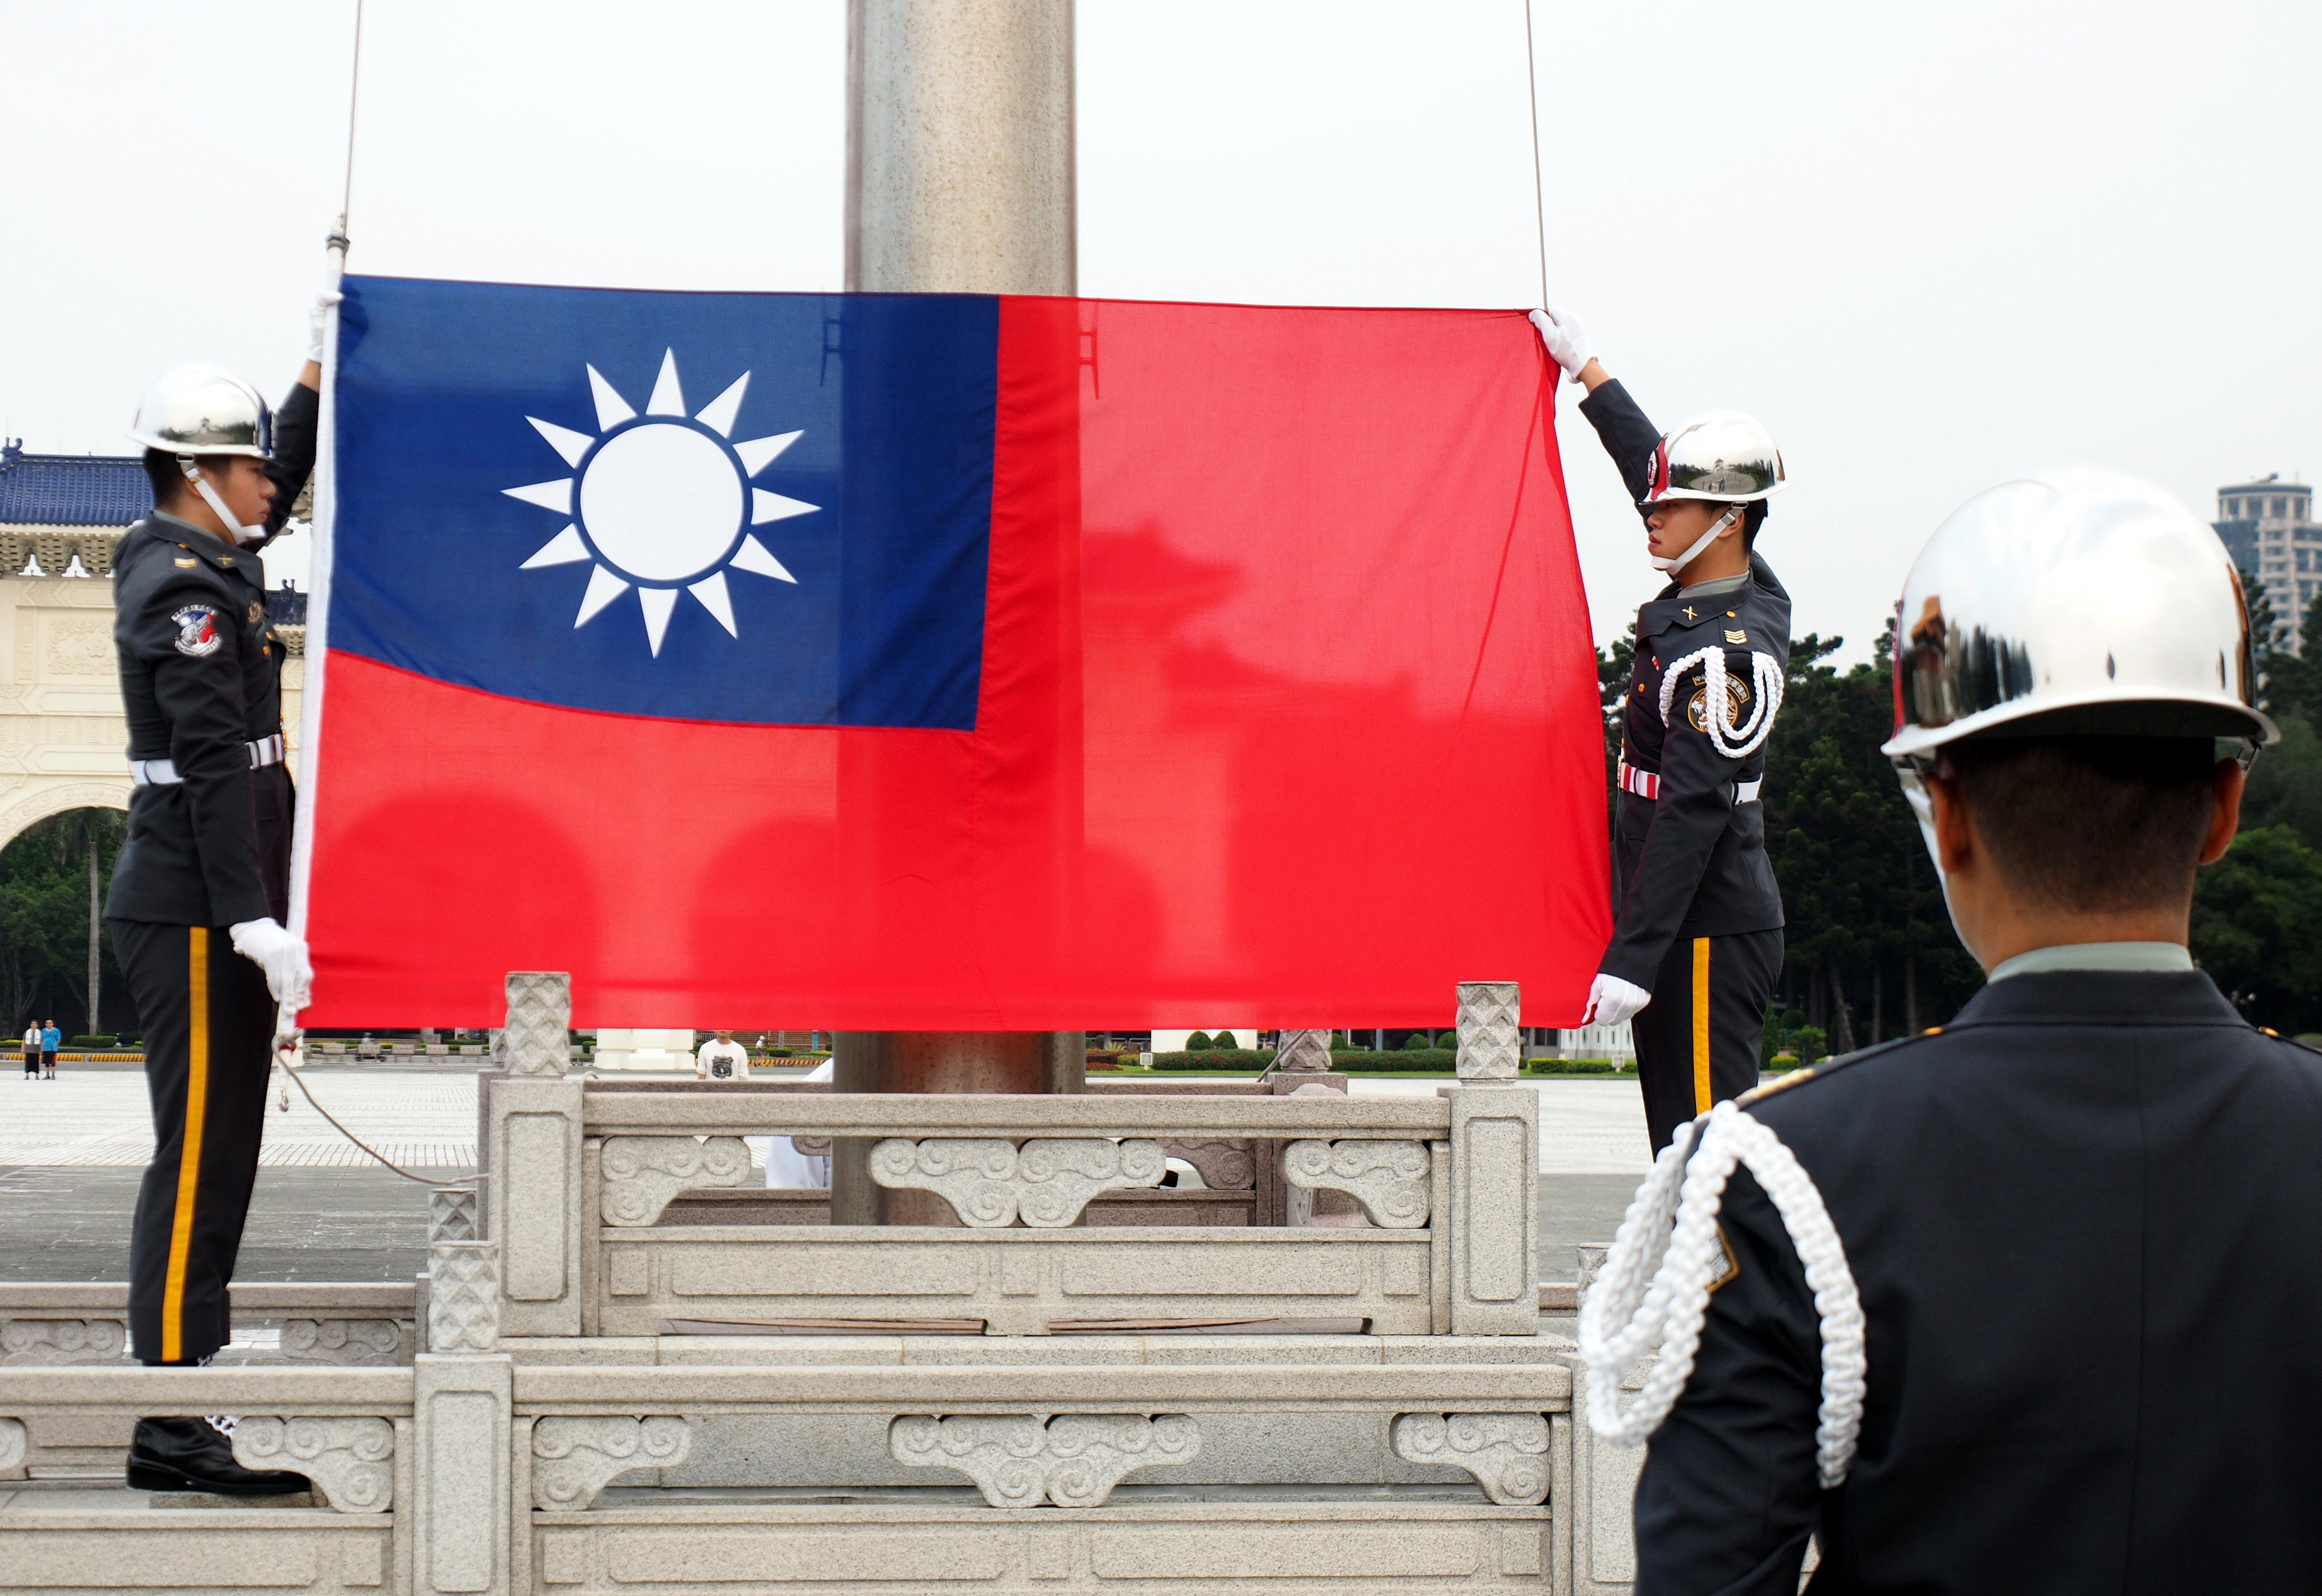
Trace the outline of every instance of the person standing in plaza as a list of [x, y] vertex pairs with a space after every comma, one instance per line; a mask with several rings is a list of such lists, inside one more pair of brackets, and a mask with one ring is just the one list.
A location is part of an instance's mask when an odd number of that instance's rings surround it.
[[56, 1062], [62, 1038], [60, 1031], [52, 1017], [43, 1023], [41, 1035], [41, 1071], [43, 1078], [52, 1080], [56, 1078]]
[[42, 1027], [37, 1019], [29, 1024], [23, 1039], [24, 1079], [40, 1079], [42, 1044]]
[[1583, 1026], [1631, 1023], [1651, 1146], [1665, 1148], [1679, 1126], [1758, 1083], [1765, 1011], [1783, 964], [1785, 913], [1764, 844], [1764, 747], [1780, 705], [1789, 652], [1790, 597], [1754, 548], [1770, 497], [1787, 484], [1783, 461], [1765, 427], [1740, 411], [1710, 411], [1662, 435], [1595, 357], [1579, 320], [1568, 312], [1534, 311], [1532, 318], [1550, 358], [1588, 393], [1581, 404], [1644, 518], [1650, 562], [1670, 581], [1637, 616], [1633, 669], [1625, 696], [1614, 855], [1615, 928], [1591, 990]]
[[[1897, 733], [1885, 747], [1920, 823], [1956, 932], [1988, 981], [1947, 1025], [1784, 1077], [1692, 1126], [1641, 1194], [1580, 1317], [1594, 1427], [1650, 1445], [1634, 1499], [1636, 1596], [1794, 1596], [1809, 1538], [1819, 1543], [1814, 1591], [2303, 1594], [2322, 1571], [2322, 1380], [2310, 1352], [2322, 1315], [2322, 1057], [2248, 1023], [2188, 951], [2196, 874], [2233, 844], [2247, 762], [2279, 733], [2258, 708], [2241, 579], [2214, 531], [2154, 487], [2108, 473], [2056, 472], [2007, 483], [1972, 499], [1938, 529], [1906, 580], [1896, 650]], [[1649, 1349], [1655, 1366], [1625, 1409], [1620, 1378]]]
[[[129, 1318], [134, 1354], [146, 1365], [200, 1365], [232, 1337], [229, 1287], [256, 1173], [273, 1042], [281, 1008], [303, 1008], [311, 974], [304, 942], [287, 930], [293, 795], [284, 756], [280, 695], [281, 645], [267, 619], [261, 547], [280, 528], [313, 464], [320, 376], [318, 339], [279, 420], [251, 387], [213, 367], [181, 368], [158, 379], [141, 404], [133, 437], [143, 448], [156, 509], [123, 534], [115, 561], [115, 639], [134, 784], [127, 833], [105, 907], [143, 1031], [157, 1151], [141, 1188], [131, 1240]], [[161, 1415], [139, 1421], [126, 1468], [131, 1487], [267, 1496], [306, 1489], [303, 1475], [240, 1467], [224, 1429], [202, 1418]]]
[[747, 1077], [748, 1055], [745, 1048], [736, 1041], [730, 1029], [719, 1029], [715, 1034], [715, 1039], [701, 1045], [697, 1055], [697, 1079], [728, 1080]]

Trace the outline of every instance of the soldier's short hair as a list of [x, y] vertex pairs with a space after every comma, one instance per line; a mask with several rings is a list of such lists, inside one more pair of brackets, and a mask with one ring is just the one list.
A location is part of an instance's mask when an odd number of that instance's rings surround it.
[[2079, 912], [2117, 912], [2180, 906], [2189, 899], [2199, 855], [2214, 816], [2216, 743], [2213, 738], [2066, 735], [2041, 737], [1975, 736], [1943, 750], [1943, 773], [1956, 778], [1996, 865], [2014, 887], [2045, 906]]
[[[150, 447], [143, 453], [142, 465], [149, 480], [157, 509], [165, 506], [179, 496], [191, 494], [193, 490], [178, 466], [176, 454]], [[234, 457], [227, 455], [196, 456], [197, 466], [207, 471], [217, 469]]]

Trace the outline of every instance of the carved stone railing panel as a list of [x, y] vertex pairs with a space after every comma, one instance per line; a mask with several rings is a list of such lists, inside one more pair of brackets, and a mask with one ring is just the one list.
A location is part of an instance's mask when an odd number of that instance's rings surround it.
[[429, 1247], [428, 1347], [434, 1353], [491, 1353], [498, 1346], [501, 1306], [499, 1247], [497, 1242], [436, 1243]]
[[1062, 1415], [1043, 1423], [1035, 1416], [900, 1417], [890, 1427], [890, 1454], [905, 1466], [948, 1468], [968, 1475], [992, 1507], [1024, 1508], [1047, 1500], [1059, 1507], [1101, 1507], [1122, 1478], [1134, 1470], [1192, 1462], [1202, 1450], [1198, 1427], [1187, 1415]]
[[385, 1512], [393, 1507], [394, 1428], [389, 1420], [375, 1418], [242, 1417], [232, 1432], [234, 1460], [247, 1469], [288, 1469], [306, 1475], [335, 1509], [343, 1513]]
[[1028, 1227], [1071, 1227], [1091, 1199], [1106, 1190], [1157, 1186], [1166, 1166], [1159, 1142], [1142, 1138], [1034, 1138], [1019, 1146], [1001, 1138], [930, 1138], [920, 1140], [897, 1137], [882, 1140], [873, 1149], [870, 1166], [873, 1180], [885, 1188], [930, 1190], [948, 1200], [964, 1226], [980, 1228], [1006, 1227], [1020, 1218]]
[[0, 1322], [0, 1366], [47, 1366], [114, 1363], [124, 1357], [128, 1342], [125, 1320], [118, 1318], [11, 1318]]
[[1515, 1080], [1521, 1069], [1520, 999], [1519, 983], [1512, 981], [1476, 981], [1458, 983], [1457, 1032], [1458, 1044], [1456, 1068], [1461, 1081]]
[[1550, 1423], [1540, 1413], [1478, 1412], [1400, 1414], [1391, 1431], [1394, 1454], [1407, 1463], [1455, 1466], [1473, 1474], [1493, 1502], [1505, 1506], [1535, 1506], [1546, 1498], [1550, 1483]]
[[605, 1224], [629, 1228], [654, 1225], [671, 1199], [681, 1191], [694, 1188], [738, 1186], [752, 1168], [746, 1142], [736, 1136], [713, 1136], [702, 1142], [689, 1136], [617, 1136], [605, 1139], [600, 1153], [600, 1215]]
[[400, 1365], [410, 1362], [414, 1330], [407, 1322], [390, 1318], [286, 1318], [280, 1326], [279, 1346], [281, 1355], [288, 1360], [342, 1366]]
[[1431, 1155], [1427, 1145], [1412, 1141], [1346, 1140], [1334, 1142], [1303, 1140], [1288, 1144], [1284, 1150], [1284, 1173], [1294, 1186], [1311, 1190], [1341, 1191], [1353, 1198], [1374, 1226], [1385, 1228], [1419, 1228], [1427, 1226], [1431, 1207]]
[[691, 1431], [685, 1418], [674, 1416], [656, 1416], [641, 1418], [619, 1417], [548, 1417], [536, 1421], [532, 1433], [534, 1503], [540, 1510], [584, 1511], [613, 1478], [632, 1469], [674, 1466], [684, 1462], [690, 1454]]
[[28, 1432], [23, 1421], [13, 1418], [0, 1418], [0, 1473], [14, 1470], [22, 1465], [28, 1451]]
[[1162, 1144], [1164, 1154], [1191, 1163], [1210, 1189], [1220, 1190], [1250, 1190], [1255, 1189], [1257, 1154], [1252, 1140], [1242, 1138], [1164, 1138]]

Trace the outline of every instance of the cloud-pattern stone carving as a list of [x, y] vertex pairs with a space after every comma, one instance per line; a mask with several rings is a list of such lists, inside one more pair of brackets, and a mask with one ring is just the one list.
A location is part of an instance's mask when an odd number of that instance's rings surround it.
[[112, 1363], [124, 1357], [127, 1345], [126, 1321], [116, 1318], [12, 1318], [0, 1322], [0, 1366], [48, 1366]]
[[640, 1418], [620, 1417], [547, 1417], [535, 1421], [532, 1434], [534, 1503], [541, 1510], [580, 1511], [588, 1509], [612, 1478], [634, 1469], [668, 1467], [683, 1463], [690, 1453], [691, 1432], [686, 1419], [673, 1415]]
[[917, 1141], [898, 1137], [882, 1140], [873, 1148], [870, 1165], [873, 1180], [885, 1188], [930, 1190], [948, 1200], [964, 1224], [972, 1227], [1006, 1227], [1019, 1218], [1029, 1227], [1062, 1227], [1073, 1225], [1091, 1199], [1106, 1190], [1157, 1186], [1166, 1168], [1160, 1143], [1146, 1138], [1033, 1138], [1019, 1146], [1001, 1138], [929, 1138]]
[[1042, 1423], [1036, 1416], [900, 1416], [890, 1425], [891, 1455], [905, 1466], [948, 1468], [968, 1475], [992, 1507], [1027, 1508], [1047, 1500], [1059, 1507], [1101, 1507], [1122, 1478], [1134, 1470], [1192, 1462], [1201, 1452], [1201, 1436], [1193, 1419], [1183, 1415], [1063, 1414]]
[[1431, 1209], [1431, 1154], [1426, 1145], [1412, 1140], [1302, 1140], [1289, 1143], [1284, 1150], [1284, 1175], [1295, 1187], [1346, 1192], [1355, 1199], [1372, 1224], [1384, 1228], [1418, 1228], [1426, 1226]]
[[686, 1135], [663, 1136], [616, 1136], [604, 1139], [600, 1153], [600, 1215], [607, 1225], [631, 1227], [654, 1225], [669, 1203], [680, 1191], [698, 1188], [738, 1186], [752, 1168], [746, 1141], [737, 1136], [714, 1136], [699, 1142]]
[[1508, 1506], [1534, 1506], [1547, 1498], [1550, 1477], [1549, 1421], [1540, 1413], [1399, 1414], [1391, 1431], [1395, 1455], [1408, 1463], [1453, 1466], [1473, 1474], [1493, 1502]]
[[379, 1418], [244, 1417], [236, 1423], [232, 1437], [234, 1460], [246, 1468], [260, 1470], [288, 1469], [306, 1475], [335, 1509], [343, 1513], [389, 1511], [393, 1505], [394, 1432], [391, 1422]]
[[346, 1366], [399, 1365], [410, 1362], [411, 1335], [406, 1322], [391, 1318], [350, 1318], [326, 1319], [288, 1318], [282, 1322], [279, 1337], [279, 1352], [288, 1360]]

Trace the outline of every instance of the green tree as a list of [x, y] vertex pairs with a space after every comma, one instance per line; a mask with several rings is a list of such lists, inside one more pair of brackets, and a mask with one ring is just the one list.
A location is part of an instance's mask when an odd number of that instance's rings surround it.
[[[90, 846], [96, 846], [100, 900], [125, 833], [125, 815], [113, 810], [80, 808], [40, 821], [0, 850], [0, 1005], [13, 1031], [32, 1018], [54, 1018], [68, 1034], [79, 1033], [87, 1023]], [[134, 1026], [126, 987], [112, 949], [110, 932], [100, 921], [100, 986], [107, 1030]]]
[[2304, 712], [2277, 708], [2276, 717], [2281, 732], [2281, 742], [2262, 752], [2249, 772], [2242, 807], [2242, 825], [2246, 831], [2284, 825], [2295, 831], [2309, 848], [2322, 849], [2322, 737], [2317, 737], [2314, 721]]
[[1981, 972], [1958, 943], [1916, 825], [1880, 746], [1892, 733], [1891, 624], [1867, 661], [1841, 671], [1828, 661], [1843, 640], [1811, 634], [1794, 640], [1782, 707], [1767, 748], [1766, 818], [1768, 852], [1781, 888], [1787, 921], [1783, 1004], [1799, 1003], [1808, 1022], [1842, 1052], [1947, 1018], [1981, 983]]
[[2322, 1018], [2322, 851], [2314, 850], [2288, 825], [2243, 831], [2223, 860], [2203, 871], [2198, 880], [2191, 921], [2191, 950], [2223, 991], [2253, 1021], [2292, 1035]]

